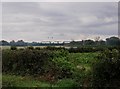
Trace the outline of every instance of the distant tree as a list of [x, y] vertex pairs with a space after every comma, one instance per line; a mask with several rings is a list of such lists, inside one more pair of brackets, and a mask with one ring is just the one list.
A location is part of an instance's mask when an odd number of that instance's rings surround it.
[[17, 45], [16, 44], [16, 43], [13, 39], [11, 42], [10, 40], [10, 45], [13, 46]]
[[97, 42], [99, 43], [97, 44], [101, 45], [105, 45], [105, 41], [101, 40]]
[[90, 40], [85, 40], [84, 43], [84, 45], [95, 45], [95, 42], [94, 41], [89, 39]]
[[8, 42], [4, 40], [2, 40], [1, 42], [0, 40], [0, 45], [6, 46], [9, 45], [9, 42]]
[[106, 39], [106, 44], [109, 45], [120, 45], [120, 39], [117, 37], [111, 37]]
[[35, 42], [33, 42], [32, 41], [31, 46], [39, 46], [39, 43]]
[[2, 41], [0, 41], [0, 45], [2, 45]]
[[18, 40], [16, 43], [17, 46], [26, 46], [27, 44], [22, 40]]
[[99, 36], [95, 37], [94, 41], [95, 39], [95, 45], [100, 45], [100, 44], [99, 40], [100, 42], [100, 37]]

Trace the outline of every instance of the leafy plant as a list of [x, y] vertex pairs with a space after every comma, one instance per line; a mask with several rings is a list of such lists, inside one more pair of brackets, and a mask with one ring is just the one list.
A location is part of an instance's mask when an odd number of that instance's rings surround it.
[[93, 67], [93, 86], [102, 87], [118, 87], [120, 83], [120, 75], [119, 77], [120, 73], [120, 50], [115, 49], [109, 50], [108, 49], [104, 51], [100, 54], [99, 53], [98, 59], [99, 57], [99, 62], [96, 63]]

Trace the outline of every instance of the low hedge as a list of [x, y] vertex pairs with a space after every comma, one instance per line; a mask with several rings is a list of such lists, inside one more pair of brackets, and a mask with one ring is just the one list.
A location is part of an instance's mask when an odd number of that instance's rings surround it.
[[[27, 75], [40, 76], [45, 75], [43, 76], [49, 75], [51, 77], [57, 78], [61, 78], [70, 77], [72, 72], [71, 71], [72, 68], [68, 66], [72, 65], [66, 60], [67, 57], [66, 56], [68, 55], [68, 51], [62, 50], [55, 50], [57, 51], [44, 50], [30, 49], [26, 48], [28, 49], [18, 50], [20, 49], [14, 50], [3, 50], [2, 55], [2, 63], [3, 61], [2, 68], [2, 72], [8, 74], [22, 75]], [[67, 66], [69, 67], [66, 67]]]
[[24, 50], [3, 50], [2, 55], [2, 60], [3, 64], [2, 66], [3, 68], [3, 72], [9, 73], [11, 72], [19, 74], [32, 74], [30, 75], [35, 74], [42, 74], [44, 70], [43, 69], [43, 64], [44, 66], [47, 60], [48, 62], [51, 53], [50, 51], [46, 51], [42, 52], [44, 51], [32, 50], [26, 49]]

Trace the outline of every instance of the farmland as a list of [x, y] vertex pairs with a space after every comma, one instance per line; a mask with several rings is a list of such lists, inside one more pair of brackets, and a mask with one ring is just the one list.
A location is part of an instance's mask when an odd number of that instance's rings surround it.
[[55, 1], [45, 0], [38, 2], [33, 2], [28, 0], [24, 4], [23, 0], [15, 2], [8, 1], [4, 2], [4, 0], [0, 4], [1, 8], [1, 26], [2, 30], [0, 32], [1, 36], [0, 45], [0, 72], [0, 79], [0, 83], [3, 89], [10, 88], [16, 89], [27, 88], [33, 88], [38, 89], [47, 88], [54, 89], [52, 88], [69, 89], [120, 89], [120, 40], [119, 22], [120, 8], [117, 2], [110, 2], [100, 3], [96, 2], [92, 3], [88, 2], [85, 3], [76, 1], [68, 0], [63, 1], [59, 0]]
[[[100, 71], [102, 67], [103, 70], [104, 66], [102, 65], [107, 65], [105, 66], [112, 65], [103, 59], [105, 59], [110, 61], [111, 57], [113, 61], [112, 66], [114, 64], [116, 69], [118, 67], [118, 71], [119, 71], [119, 67], [117, 65], [119, 65], [119, 59], [118, 61], [119, 56], [119, 52], [118, 50], [114, 48], [111, 51], [111, 48], [103, 51], [97, 51], [93, 52], [92, 49], [88, 49], [92, 51], [87, 51], [83, 49], [85, 52], [78, 51], [81, 48], [78, 48], [74, 50], [70, 48], [71, 49], [65, 49], [62, 47], [45, 47], [41, 48], [37, 47], [38, 48], [32, 47], [24, 47], [24, 49], [17, 48], [15, 49], [14, 47], [14, 49], [10, 47], [9, 49], [6, 48], [2, 49], [2, 56], [3, 66], [2, 64], [3, 70], [3, 78], [2, 76], [3, 87], [69, 87], [73, 89], [75, 87], [92, 87], [97, 86], [101, 84], [101, 86], [106, 86], [106, 82], [102, 80], [97, 81], [97, 80], [101, 78], [102, 79], [102, 77], [99, 78], [100, 74], [98, 74]], [[109, 56], [108, 54], [112, 53], [111, 52], [113, 53], [112, 56]], [[103, 72], [101, 71], [102, 76], [105, 76]], [[118, 74], [115, 70], [114, 73], [114, 74]], [[116, 64], [114, 61], [116, 60], [118, 64]], [[105, 83], [103, 85], [101, 82], [102, 81]], [[95, 84], [98, 82], [100, 84]], [[107, 57], [107, 59], [106, 59], [106, 55]], [[106, 68], [105, 72], [107, 70]], [[97, 76], [97, 77], [95, 76], [96, 74]], [[110, 67], [105, 67], [108, 68]]]
[[[12, 47], [10, 46], [0, 46], [0, 48], [5, 49], [10, 49]], [[19, 49], [23, 49], [29, 47], [27, 46], [18, 46], [17, 48]], [[33, 46], [34, 48], [38, 47], [43, 48], [47, 46]]]

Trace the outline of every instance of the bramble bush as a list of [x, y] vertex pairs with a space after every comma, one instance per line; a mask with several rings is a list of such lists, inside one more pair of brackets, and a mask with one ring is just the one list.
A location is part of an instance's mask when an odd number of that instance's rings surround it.
[[101, 89], [104, 87], [114, 87], [118, 88], [120, 85], [120, 50], [116, 49], [113, 49], [111, 50], [108, 49], [99, 54], [98, 58], [99, 60], [93, 67], [93, 87], [102, 87]]
[[29, 75], [38, 76], [45, 75], [49, 74], [50, 77], [54, 77], [56, 79], [63, 78], [67, 78], [71, 76], [72, 76], [72, 64], [67, 61], [67, 56], [69, 52], [64, 50], [65, 49], [53, 51], [47, 50], [43, 50], [31, 49], [25, 48], [27, 49], [19, 50], [20, 49], [16, 50], [3, 50], [2, 55], [2, 59], [3, 63], [2, 67], [3, 69], [2, 71], [3, 73], [19, 75]]
[[53, 63], [57, 65], [55, 66], [60, 70], [57, 70], [59, 74], [58, 75], [57, 77], [60, 78], [70, 78], [71, 77], [74, 70], [74, 65], [68, 61], [67, 56], [69, 52], [64, 50], [60, 50], [62, 51], [54, 51], [53, 55], [54, 53], [54, 58], [52, 60]]
[[26, 50], [3, 50], [2, 55], [3, 63], [2, 68], [3, 66], [3, 72], [8, 73], [23, 74], [23, 75], [26, 74], [34, 75], [35, 74], [42, 74], [44, 70], [43, 69], [43, 64], [44, 66], [47, 60], [48, 62], [49, 57], [51, 53], [50, 51], [43, 51], [45, 52], [36, 50], [24, 49]]

